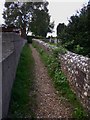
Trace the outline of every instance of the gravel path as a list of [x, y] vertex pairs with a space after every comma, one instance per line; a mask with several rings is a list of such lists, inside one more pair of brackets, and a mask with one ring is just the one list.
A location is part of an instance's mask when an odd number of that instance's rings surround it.
[[32, 50], [32, 54], [35, 61], [35, 70], [36, 78], [35, 82], [36, 86], [35, 85], [36, 89], [37, 101], [37, 108], [35, 113], [37, 118], [63, 118], [67, 117], [65, 118], [71, 117], [71, 109], [69, 105], [65, 105], [67, 104], [65, 103], [61, 100], [60, 99], [56, 93], [54, 86], [53, 86], [51, 78], [48, 75], [47, 70], [43, 63], [42, 62], [40, 58], [39, 53], [35, 50], [37, 49], [33, 48], [30, 44], [30, 46]]

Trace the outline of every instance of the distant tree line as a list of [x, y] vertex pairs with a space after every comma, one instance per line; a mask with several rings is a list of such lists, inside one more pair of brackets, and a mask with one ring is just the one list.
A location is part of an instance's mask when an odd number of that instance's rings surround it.
[[14, 26], [20, 28], [23, 34], [26, 36], [26, 32], [27, 34], [30, 30], [31, 31], [33, 35], [38, 36], [46, 37], [46, 36], [48, 32], [52, 32], [53, 26], [54, 28], [54, 22], [50, 23], [50, 14], [49, 16], [47, 5], [48, 7], [48, 3], [49, 2], [41, 0], [43, 1], [39, 2], [5, 2], [5, 10], [3, 12], [3, 17], [5, 20], [5, 25], [8, 26]]
[[59, 25], [57, 27], [57, 37], [62, 45], [69, 50], [73, 52], [87, 56], [89, 56], [90, 58], [90, 5], [89, 3], [86, 7], [85, 4], [82, 9], [74, 15], [71, 16], [69, 22], [67, 26], [63, 23], [59, 23]]

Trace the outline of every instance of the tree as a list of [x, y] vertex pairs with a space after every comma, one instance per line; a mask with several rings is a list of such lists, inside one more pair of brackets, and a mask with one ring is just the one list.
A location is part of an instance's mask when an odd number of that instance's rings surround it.
[[57, 36], [60, 36], [60, 34], [64, 29], [66, 27], [64, 23], [59, 23], [57, 27]]
[[54, 26], [53, 22], [51, 25], [50, 22], [50, 17], [47, 11], [46, 13], [44, 10], [40, 10], [36, 9], [34, 12], [34, 15], [32, 17], [32, 22], [30, 23], [31, 25], [30, 24], [30, 29], [34, 35], [39, 36], [46, 37], [46, 36], [48, 32], [52, 32], [52, 30]]
[[46, 36], [48, 32], [52, 32], [54, 26], [54, 22], [50, 23], [50, 16], [48, 12], [47, 5], [48, 7], [48, 2], [46, 2], [42, 4], [44, 5], [38, 8], [34, 9], [34, 15], [33, 13], [32, 18], [30, 24], [30, 29], [34, 35], [39, 36], [46, 37]]
[[89, 0], [87, 8], [87, 13], [88, 11], [87, 15], [88, 13], [87, 17], [88, 21], [87, 19], [88, 29], [88, 36], [89, 34], [88, 38], [89, 36], [88, 40], [90, 37], [90, 0]]
[[27, 4], [28, 3], [14, 2], [5, 2], [5, 6], [6, 8], [4, 12], [3, 13], [3, 17], [5, 20], [6, 27], [7, 26], [12, 26], [13, 24], [13, 26], [21, 28], [22, 33], [24, 33], [23, 36], [24, 37], [26, 37], [26, 27], [28, 26], [28, 22], [30, 18], [31, 11], [31, 7], [29, 6], [32, 6], [32, 3], [29, 3], [28, 7]]
[[[5, 7], [6, 7], [3, 13], [3, 17], [5, 20], [5, 22], [6, 26], [10, 26], [13, 25], [22, 29], [20, 30], [24, 33], [25, 33], [24, 37], [25, 35], [26, 37], [26, 30], [31, 30], [28, 28], [31, 28], [32, 32], [35, 33], [36, 33], [35, 29], [33, 25], [38, 24], [39, 16], [40, 14], [41, 19], [42, 17], [41, 21], [46, 25], [46, 23], [48, 27], [48, 25], [50, 25], [50, 21], [49, 20], [48, 24], [47, 23], [48, 17], [49, 19], [49, 15], [47, 7], [48, 3], [46, 2], [47, 1], [43, 2], [44, 1], [42, 0], [42, 2], [32, 2], [27, 3], [23, 2], [24, 3], [20, 2], [5, 2]], [[45, 34], [44, 37], [46, 34], [46, 29], [44, 32], [42, 29], [44, 24], [41, 24], [40, 23], [40, 27], [39, 32], [40, 30], [40, 28], [42, 32], [43, 34], [40, 32], [39, 33], [40, 34], [42, 35]], [[43, 14], [44, 16], [41, 15]], [[38, 13], [39, 15], [37, 15]], [[37, 32], [38, 33], [38, 30]]]
[[60, 39], [60, 44], [62, 41], [63, 43], [62, 38], [64, 39], [64, 38], [63, 34], [66, 27], [67, 26], [63, 23], [59, 23], [57, 27], [57, 44], [59, 41], [59, 37]]
[[71, 16], [68, 24], [65, 28], [64, 26], [64, 30], [61, 26], [61, 30], [59, 26], [58, 32], [59, 31], [58, 33], [60, 33], [59, 36], [60, 39], [62, 39], [62, 45], [68, 49], [69, 50], [83, 55], [87, 55], [90, 56], [90, 46], [89, 48], [90, 41], [89, 37], [90, 25], [89, 27], [90, 23], [90, 18], [89, 20], [90, 14], [89, 16], [90, 10], [90, 5], [86, 6], [83, 6], [83, 7], [80, 11], [79, 13], [78, 10], [76, 14]]

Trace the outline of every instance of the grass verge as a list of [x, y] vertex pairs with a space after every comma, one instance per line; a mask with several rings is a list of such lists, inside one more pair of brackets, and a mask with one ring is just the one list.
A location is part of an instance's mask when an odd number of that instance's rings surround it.
[[71, 89], [69, 85], [68, 81], [66, 77], [62, 71], [61, 68], [60, 61], [58, 59], [56, 51], [57, 52], [56, 50], [53, 55], [49, 55], [42, 49], [37, 45], [34, 43], [33, 42], [33, 46], [38, 50], [43, 61], [45, 65], [48, 69], [48, 72], [50, 76], [53, 80], [54, 85], [56, 89], [59, 93], [59, 95], [66, 99], [72, 106], [73, 110], [72, 117], [77, 119], [79, 120], [83, 119], [82, 120], [86, 118], [87, 117], [87, 113], [86, 112], [82, 106], [80, 102], [77, 98], [76, 96]]
[[35, 100], [35, 96], [31, 96], [30, 93], [32, 93], [33, 89], [34, 89], [33, 82], [34, 76], [33, 72], [34, 68], [34, 59], [33, 59], [31, 50], [28, 44], [26, 44], [23, 49], [21, 54], [17, 70], [16, 75], [16, 76], [12, 90], [11, 100], [9, 110], [9, 114], [7, 115], [11, 118], [19, 118], [32, 117], [34, 116], [35, 118], [34, 113], [32, 110], [34, 107], [36, 102]]

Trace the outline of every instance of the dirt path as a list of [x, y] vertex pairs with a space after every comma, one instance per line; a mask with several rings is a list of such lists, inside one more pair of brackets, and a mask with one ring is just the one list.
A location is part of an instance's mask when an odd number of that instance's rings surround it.
[[33, 48], [30, 44], [30, 46], [32, 50], [32, 54], [34, 58], [35, 62], [35, 66], [36, 78], [35, 82], [36, 84], [36, 88], [37, 102], [38, 106], [37, 107], [36, 113], [35, 113], [37, 118], [54, 118], [71, 117], [71, 111], [70, 107], [62, 102], [62, 100], [60, 100], [60, 99], [55, 93], [55, 89], [52, 83], [52, 81], [48, 75], [47, 70], [41, 60], [39, 54], [36, 50], [37, 49]]

